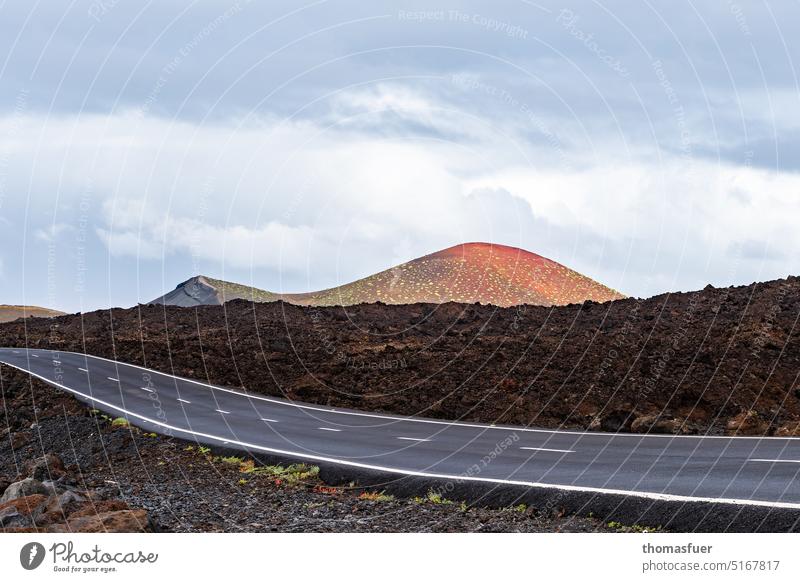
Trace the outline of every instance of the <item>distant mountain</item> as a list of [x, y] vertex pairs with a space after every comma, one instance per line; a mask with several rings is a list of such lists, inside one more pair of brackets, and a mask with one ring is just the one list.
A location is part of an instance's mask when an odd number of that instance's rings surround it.
[[524, 304], [548, 306], [582, 302], [588, 300], [601, 302], [624, 298], [620, 293], [554, 261], [518, 248], [486, 243], [467, 243], [430, 254], [348, 284], [316, 292], [292, 294], [281, 294], [201, 276], [194, 277], [151, 303], [183, 306], [218, 305], [235, 298], [264, 302], [280, 300], [299, 305], [328, 306], [379, 302], [390, 304], [461, 302], [508, 306]]
[[5, 305], [0, 305], [0, 323], [12, 321], [24, 317], [53, 317], [65, 314], [64, 312], [35, 306]]

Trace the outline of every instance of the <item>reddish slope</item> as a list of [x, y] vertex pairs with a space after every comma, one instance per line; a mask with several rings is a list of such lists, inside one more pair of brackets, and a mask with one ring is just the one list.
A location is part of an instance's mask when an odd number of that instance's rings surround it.
[[622, 294], [551, 260], [521, 249], [489, 243], [468, 243], [449, 248], [411, 261], [357, 281], [324, 291], [299, 294], [285, 294], [280, 297], [288, 302], [303, 305], [347, 305], [380, 301], [390, 304], [403, 304], [421, 302], [440, 303], [450, 301], [469, 303], [477, 302], [502, 306], [525, 304], [542, 305], [562, 305], [590, 300], [601, 302], [623, 298]]
[[60, 311], [34, 306], [6, 305], [0, 305], [0, 322], [6, 322], [15, 320], [19, 318], [28, 317], [53, 317], [65, 314]]

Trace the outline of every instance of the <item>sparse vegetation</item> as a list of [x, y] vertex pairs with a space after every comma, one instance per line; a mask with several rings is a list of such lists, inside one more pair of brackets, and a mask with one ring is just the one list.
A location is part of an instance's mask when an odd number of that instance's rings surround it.
[[243, 459], [239, 457], [234, 456], [230, 456], [228, 457], [220, 457], [219, 460], [224, 463], [229, 464], [236, 465], [240, 465], [243, 461]]
[[359, 499], [373, 501], [386, 502], [395, 500], [395, 497], [384, 492], [377, 492], [365, 491], [359, 495]]
[[443, 497], [440, 493], [430, 490], [425, 497], [414, 497], [414, 502], [419, 503], [430, 503], [440, 505], [450, 505], [454, 502]]
[[126, 427], [130, 426], [130, 424], [128, 420], [124, 418], [120, 417], [114, 419], [111, 423], [112, 427]]
[[240, 461], [239, 467], [240, 472], [255, 476], [265, 476], [274, 478], [275, 482], [279, 484], [284, 483], [291, 485], [295, 485], [312, 479], [318, 476], [320, 467], [308, 465], [302, 463], [292, 464], [285, 467], [278, 465], [268, 465], [256, 467], [252, 461]]

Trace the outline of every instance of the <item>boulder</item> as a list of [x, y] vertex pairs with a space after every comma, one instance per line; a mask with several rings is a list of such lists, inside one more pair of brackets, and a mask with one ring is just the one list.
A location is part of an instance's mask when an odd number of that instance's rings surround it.
[[4, 503], [11, 500], [35, 494], [49, 495], [52, 490], [39, 481], [29, 477], [20, 481], [14, 482], [7, 487], [0, 499], [0, 504]]
[[761, 419], [756, 411], [750, 410], [741, 412], [729, 420], [726, 426], [726, 433], [732, 435], [767, 435], [768, 424]]
[[150, 532], [156, 530], [146, 510], [128, 510], [105, 512], [89, 516], [71, 517], [65, 524], [57, 524], [47, 527], [48, 532], [64, 533], [68, 532], [77, 533], [119, 533], [123, 532], [134, 533]]
[[53, 495], [49, 497], [43, 512], [36, 521], [37, 525], [44, 525], [62, 522], [69, 516], [82, 506], [86, 501], [84, 497], [73, 491], [66, 491], [58, 495]]
[[11, 434], [11, 445], [12, 449], [19, 449], [27, 445], [32, 439], [31, 433], [27, 432], [16, 432]]
[[26, 467], [26, 471], [28, 476], [41, 481], [57, 479], [64, 476], [66, 472], [63, 462], [59, 456], [52, 453], [46, 455], [29, 462]]
[[0, 524], [3, 528], [18, 527], [27, 527], [32, 526], [39, 515], [44, 511], [48, 497], [41, 494], [34, 494], [17, 498], [0, 504]]
[[634, 417], [632, 412], [624, 410], [614, 410], [597, 416], [593, 419], [588, 428], [590, 430], [597, 430], [607, 432], [623, 432], [629, 430]]
[[639, 433], [662, 434], [680, 434], [684, 432], [682, 421], [674, 418], [669, 418], [661, 417], [657, 415], [643, 415], [636, 418], [631, 425], [631, 432]]
[[102, 513], [131, 509], [130, 508], [127, 503], [118, 499], [111, 499], [113, 500], [91, 501], [86, 501], [68, 517], [73, 518], [89, 516], [93, 516]]
[[800, 436], [800, 422], [795, 421], [783, 425], [776, 430], [775, 436], [782, 437], [789, 437]]

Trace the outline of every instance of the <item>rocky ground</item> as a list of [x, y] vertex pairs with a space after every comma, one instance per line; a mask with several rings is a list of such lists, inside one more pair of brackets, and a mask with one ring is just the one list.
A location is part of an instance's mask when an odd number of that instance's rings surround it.
[[368, 305], [323, 308], [299, 307], [279, 302], [254, 304], [239, 299], [220, 306], [189, 308], [146, 306], [0, 324], [0, 345], [84, 351], [218, 384], [320, 404], [453, 419], [544, 426], [646, 432], [792, 435], [799, 429], [800, 405], [797, 372], [800, 367], [800, 278], [794, 278], [727, 289], [706, 288], [702, 291], [552, 308], [524, 306], [513, 308], [458, 304]]
[[73, 398], [19, 372], [2, 367], [3, 431], [0, 447], [0, 525], [5, 532], [22, 531], [163, 531], [400, 532], [451, 532], [642, 531], [637, 527], [628, 527], [601, 519], [569, 517], [558, 507], [537, 508], [521, 505], [505, 508], [470, 507], [456, 499], [447, 499], [433, 493], [416, 499], [398, 499], [378, 491], [360, 489], [358, 484], [332, 488], [321, 480], [316, 467], [303, 465], [265, 466], [240, 457], [222, 457], [201, 446], [139, 430], [118, 419], [112, 419], [77, 402]]

